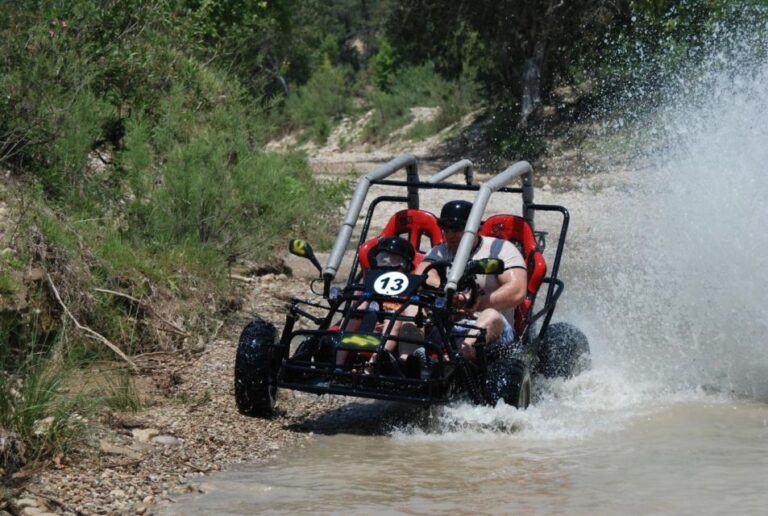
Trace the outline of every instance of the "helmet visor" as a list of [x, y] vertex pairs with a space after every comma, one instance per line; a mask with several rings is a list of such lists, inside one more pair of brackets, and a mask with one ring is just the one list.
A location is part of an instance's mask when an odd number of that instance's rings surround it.
[[375, 261], [375, 266], [383, 268], [406, 268], [407, 264], [405, 258], [397, 254], [387, 251], [382, 251], [376, 254]]

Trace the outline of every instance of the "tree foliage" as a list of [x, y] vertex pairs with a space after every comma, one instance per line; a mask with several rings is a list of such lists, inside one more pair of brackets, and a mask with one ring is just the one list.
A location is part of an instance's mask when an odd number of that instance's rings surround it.
[[532, 2], [479, 0], [474, 2], [436, 2], [428, 0], [396, 2], [388, 26], [390, 36], [408, 58], [415, 60], [433, 59], [446, 74], [457, 76], [474, 67], [486, 86], [490, 95], [495, 97], [510, 96], [526, 117], [535, 108], [542, 96], [568, 69], [569, 64], [580, 49], [595, 44], [606, 29], [618, 19], [625, 4], [606, 0], [582, 0], [570, 2], [555, 0]]
[[[515, 0], [477, 0], [473, 2], [439, 2], [432, 0], [397, 0], [389, 12], [387, 27], [388, 36], [403, 58], [412, 62], [433, 61], [441, 72], [453, 77], [475, 72], [485, 85], [488, 96], [518, 111], [524, 120], [556, 85], [587, 77], [602, 77], [612, 80], [605, 72], [626, 75], [640, 58], [650, 61], [661, 55], [665, 56], [656, 70], [645, 67], [651, 83], [658, 81], [657, 73], [662, 66], [700, 56], [706, 46], [703, 42], [718, 23], [738, 19], [742, 23], [754, 23], [765, 17], [765, 3], [760, 0], [593, 0], [522, 2]], [[755, 30], [766, 32], [764, 25]]]

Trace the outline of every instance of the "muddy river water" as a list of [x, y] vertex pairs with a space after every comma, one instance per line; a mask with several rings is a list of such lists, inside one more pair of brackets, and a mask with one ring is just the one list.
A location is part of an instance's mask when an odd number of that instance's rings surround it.
[[338, 513], [415, 514], [449, 513], [516, 514], [765, 514], [768, 504], [768, 405], [710, 398], [670, 401], [659, 407], [627, 409], [623, 419], [614, 410], [608, 428], [600, 422], [603, 408], [578, 406], [587, 400], [577, 398], [545, 401], [523, 413], [505, 406], [486, 410], [461, 405], [430, 416], [435, 420], [421, 427], [389, 430], [385, 435], [357, 435], [353, 430], [355, 420], [364, 427], [375, 413], [392, 409], [381, 402], [371, 407], [357, 406], [338, 434], [321, 436], [308, 447], [290, 451], [268, 466], [235, 468], [207, 480], [201, 487], [208, 494], [184, 500], [172, 507], [170, 514]]
[[[267, 465], [234, 467], [204, 480], [203, 495], [185, 498], [166, 510], [168, 514], [332, 513], [637, 514], [768, 514], [768, 231], [768, 180], [764, 170], [768, 159], [768, 66], [763, 62], [738, 82], [730, 76], [710, 81], [711, 91], [692, 104], [681, 98], [657, 114], [659, 131], [666, 131], [669, 144], [653, 147], [636, 163], [585, 179], [569, 192], [538, 191], [536, 201], [562, 204], [570, 208], [573, 222], [561, 276], [567, 285], [555, 319], [576, 323], [590, 338], [594, 368], [576, 378], [536, 383], [533, 405], [526, 411], [459, 404], [428, 411], [379, 402], [352, 402], [346, 407], [306, 425], [316, 436], [299, 449], [287, 450]], [[425, 197], [423, 207], [435, 212], [446, 198]], [[488, 211], [509, 211], [509, 205], [492, 205]], [[546, 219], [537, 220], [537, 229], [548, 229]]]

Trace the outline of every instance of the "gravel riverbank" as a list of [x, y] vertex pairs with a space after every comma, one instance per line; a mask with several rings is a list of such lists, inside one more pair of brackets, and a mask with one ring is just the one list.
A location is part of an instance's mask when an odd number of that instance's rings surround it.
[[221, 337], [209, 343], [199, 353], [151, 354], [135, 359], [141, 370], [135, 381], [143, 402], [150, 407], [137, 413], [111, 413], [100, 420], [90, 422], [96, 429], [76, 452], [50, 464], [35, 476], [4, 510], [13, 514], [144, 514], [160, 503], [172, 502], [177, 494], [191, 491], [189, 481], [218, 470], [229, 464], [243, 462], [256, 463], [269, 460], [286, 447], [301, 445], [313, 435], [303, 422], [344, 404], [342, 399], [281, 391], [277, 416], [269, 420], [244, 417], [237, 413], [233, 393], [233, 372], [237, 337], [253, 312], [279, 324], [284, 316], [282, 309], [288, 297], [306, 293], [306, 279], [270, 274], [233, 284], [247, 299], [242, 311], [220, 331]]

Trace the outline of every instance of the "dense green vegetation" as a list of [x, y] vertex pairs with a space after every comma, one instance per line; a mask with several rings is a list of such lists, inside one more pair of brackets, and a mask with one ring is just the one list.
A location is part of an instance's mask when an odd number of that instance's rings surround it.
[[[114, 355], [73, 329], [73, 318], [132, 355], [158, 347], [158, 333], [150, 331], [151, 304], [175, 298], [174, 313], [192, 331], [203, 332], [210, 305], [199, 300], [226, 296], [227, 266], [241, 259], [268, 263], [288, 235], [312, 235], [313, 243], [328, 243], [347, 185], [316, 182], [304, 154], [265, 152], [266, 142], [292, 131], [302, 141], [323, 144], [343, 117], [368, 117], [358, 141], [382, 144], [413, 119], [412, 107], [432, 107], [437, 114], [399, 137], [424, 138], [452, 126], [469, 112], [492, 113], [485, 136], [499, 160], [541, 153], [545, 106], [554, 106], [561, 124], [622, 103], [629, 84], [652, 102], [672, 72], [706, 57], [714, 41], [731, 26], [749, 27], [748, 32], [765, 34], [765, 3], [757, 0], [628, 0], [434, 2], [403, 0], [106, 0], [0, 0], [0, 171], [7, 183], [0, 191], [0, 201], [11, 208], [12, 218], [0, 219], [0, 431], [13, 434], [26, 444], [25, 455], [0, 449], [0, 465], [11, 471], [22, 462], [63, 450], [84, 424], [78, 417], [103, 408], [136, 408], [130, 377], [118, 375], [101, 394], [62, 394], [61, 383], [74, 372]], [[560, 111], [557, 90], [561, 86], [580, 86], [577, 107]], [[184, 346], [182, 339], [165, 339], [163, 346]]]

